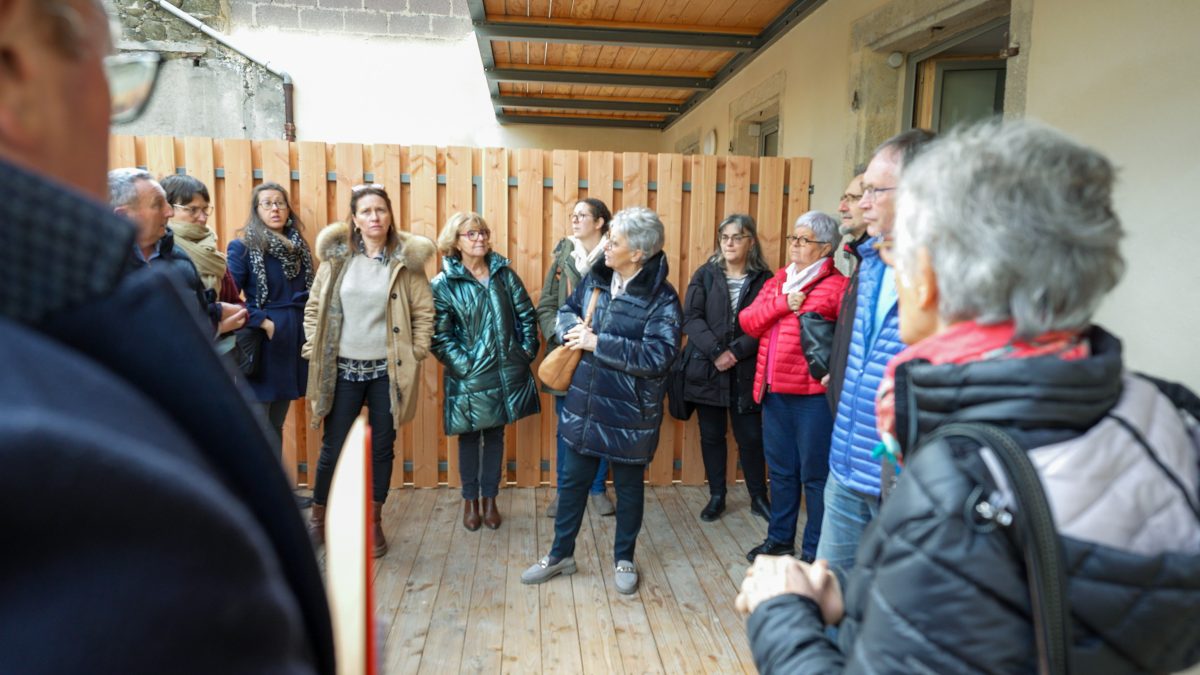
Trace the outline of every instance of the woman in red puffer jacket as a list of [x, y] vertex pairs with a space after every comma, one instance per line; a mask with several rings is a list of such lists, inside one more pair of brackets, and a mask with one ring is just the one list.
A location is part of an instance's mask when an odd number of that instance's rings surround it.
[[802, 490], [807, 499], [808, 508], [800, 558], [811, 561], [815, 556], [823, 513], [823, 491], [828, 472], [829, 450], [833, 419], [824, 397], [826, 388], [811, 374], [801, 346], [799, 314], [814, 312], [836, 322], [847, 280], [834, 266], [832, 257], [838, 236], [838, 221], [823, 213], [813, 210], [798, 218], [793, 235], [788, 237], [790, 264], [766, 282], [752, 305], [740, 313], [739, 320], [745, 333], [759, 339], [754, 389], [755, 400], [762, 402], [764, 453], [769, 467], [771, 515], [766, 541], [746, 554], [751, 562], [758, 554], [793, 555]]

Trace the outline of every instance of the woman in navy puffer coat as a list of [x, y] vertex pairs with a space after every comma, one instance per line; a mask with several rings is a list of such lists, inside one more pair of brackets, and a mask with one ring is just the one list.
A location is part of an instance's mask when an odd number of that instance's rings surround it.
[[[603, 263], [597, 262], [559, 312], [556, 329], [565, 347], [586, 351], [573, 376], [559, 422], [560, 433], [568, 446], [555, 524], [555, 541], [549, 554], [522, 575], [523, 583], [540, 583], [557, 575], [574, 573], [573, 550], [586, 505], [588, 489], [601, 458], [609, 459], [617, 495], [617, 530], [615, 539], [616, 587], [621, 593], [633, 593], [637, 587], [637, 573], [632, 561], [643, 512], [644, 468], [652, 459], [658, 442], [666, 375], [678, 351], [681, 334], [681, 308], [676, 290], [666, 279], [669, 267], [662, 251], [664, 228], [655, 212], [635, 206], [615, 215]], [[590, 327], [581, 324], [593, 294], [598, 298]]]

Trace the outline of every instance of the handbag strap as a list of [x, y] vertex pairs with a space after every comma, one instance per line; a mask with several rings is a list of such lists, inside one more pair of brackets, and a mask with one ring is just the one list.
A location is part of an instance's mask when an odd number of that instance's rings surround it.
[[599, 294], [595, 288], [593, 288], [590, 297], [589, 302], [583, 322], [585, 326], [590, 326], [597, 304]]
[[995, 426], [986, 424], [957, 422], [944, 425], [928, 436], [928, 440], [943, 439], [954, 436], [969, 438], [994, 452], [1004, 470], [1019, 507], [1015, 515], [1017, 527], [1015, 539], [1024, 556], [1030, 593], [1036, 644], [1039, 652], [1039, 672], [1045, 675], [1064, 675], [1070, 672], [1070, 641], [1071, 628], [1064, 555], [1046, 495], [1037, 472], [1026, 451], [1008, 434]]

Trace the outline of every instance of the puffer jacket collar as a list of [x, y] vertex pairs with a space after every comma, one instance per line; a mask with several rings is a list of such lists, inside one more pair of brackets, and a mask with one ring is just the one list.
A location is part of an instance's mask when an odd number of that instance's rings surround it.
[[[350, 236], [350, 227], [344, 223], [333, 223], [321, 230], [316, 241], [316, 254], [321, 261], [347, 261], [353, 252]], [[434, 246], [429, 239], [406, 232], [397, 230], [400, 246], [390, 253], [391, 260], [407, 268], [420, 269], [434, 253]]]
[[[442, 260], [443, 270], [448, 278], [477, 281], [474, 276], [463, 264], [461, 258], [457, 256], [444, 256]], [[494, 251], [489, 251], [486, 257], [489, 269], [489, 274], [493, 276], [502, 268], [510, 266], [510, 260]]]
[[[616, 301], [624, 300], [644, 307], [649, 305], [653, 300], [660, 287], [666, 279], [668, 272], [668, 267], [665, 254], [661, 251], [649, 258], [641, 270], [626, 287], [625, 292]], [[607, 266], [602, 258], [592, 266], [589, 276], [591, 286], [600, 287], [607, 291], [611, 286], [613, 270]]]
[[950, 421], [982, 422], [1002, 426], [1026, 447], [1035, 447], [1076, 437], [1092, 427], [1115, 405], [1121, 393], [1122, 348], [1119, 340], [1099, 327], [1092, 327], [1087, 336], [1093, 354], [1085, 359], [1066, 361], [1053, 356], [1025, 359], [1012, 359], [936, 365], [923, 361], [915, 361], [898, 366], [896, 380], [896, 436], [905, 452], [914, 447], [921, 436]]

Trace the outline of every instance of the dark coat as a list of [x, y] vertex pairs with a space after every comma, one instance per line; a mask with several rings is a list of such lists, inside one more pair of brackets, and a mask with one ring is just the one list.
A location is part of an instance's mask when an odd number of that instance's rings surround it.
[[[1119, 341], [1097, 328], [1091, 334], [1092, 357], [1066, 362], [1055, 357], [984, 361], [934, 366], [918, 360], [901, 365], [897, 375], [897, 421], [915, 420], [916, 428], [896, 428], [907, 458], [899, 483], [864, 536], [851, 577], [843, 580], [845, 610], [836, 645], [828, 639], [815, 602], [791, 594], [760, 604], [748, 621], [748, 635], [760, 673], [900, 672], [911, 673], [990, 672], [1036, 672], [1036, 651], [1024, 561], [1007, 530], [964, 514], [984, 496], [1001, 505], [996, 477], [990, 472], [976, 444], [958, 438], [927, 443], [904, 440], [926, 434], [948, 421], [979, 421], [1000, 426], [1024, 447], [1058, 453], [1074, 442], [1077, 454], [1046, 458], [1087, 457], [1102, 449], [1145, 463], [1139, 471], [1147, 480], [1113, 491], [1111, 481], [1044, 481], [1050, 498], [1075, 508], [1054, 509], [1058, 527], [1079, 527], [1083, 519], [1072, 517], [1097, 507], [1120, 514], [1161, 508], [1158, 495], [1179, 489], [1110, 414], [1122, 417], [1148, 439], [1153, 427], [1183, 424], [1170, 403], [1151, 385], [1124, 379]], [[1073, 626], [1072, 669], [1079, 673], [1176, 672], [1200, 661], [1200, 555], [1178, 551], [1143, 554], [1061, 534]], [[1190, 534], [1180, 529], [1165, 536], [1182, 541], [1194, 537], [1200, 523], [1192, 519]], [[1089, 527], [1114, 528], [1116, 519], [1097, 518]], [[1190, 394], [1191, 414], [1200, 416], [1200, 401]], [[1200, 448], [1192, 446], [1192, 467], [1200, 458]], [[1127, 415], [1128, 410], [1147, 410], [1150, 415]]]
[[255, 378], [246, 378], [258, 401], [265, 402], [299, 399], [305, 395], [308, 373], [308, 362], [299, 355], [305, 340], [303, 325], [303, 310], [309, 295], [309, 287], [302, 270], [291, 281], [285, 277], [282, 263], [271, 254], [264, 254], [267, 282], [266, 304], [260, 308], [258, 301], [258, 281], [251, 268], [248, 249], [242, 239], [229, 242], [227, 254], [228, 268], [238, 286], [244, 292], [248, 314], [246, 326], [258, 327], [269, 317], [275, 325], [273, 339], [263, 341], [261, 367]]
[[[69, 189], [0, 162], [0, 270], [18, 270], [25, 259], [62, 262], [41, 268], [39, 275], [8, 274], [0, 300], [0, 416], [0, 491], [9, 507], [0, 512], [5, 541], [0, 569], [0, 661], [5, 671], [28, 673], [192, 673], [335, 672], [330, 619], [319, 569], [265, 426], [226, 374], [212, 348], [209, 328], [183, 284], [157, 270], [124, 275], [133, 234], [127, 222]], [[47, 220], [36, 215], [51, 210], [62, 217]]]
[[539, 349], [535, 311], [523, 284], [504, 257], [489, 251], [487, 258], [491, 278], [486, 287], [465, 268], [459, 258], [447, 256], [442, 259], [443, 270], [431, 281], [436, 315], [431, 351], [444, 366], [444, 428], [447, 436], [507, 425], [540, 411], [539, 395], [530, 367]]
[[844, 244], [843, 249], [846, 255], [854, 261], [853, 269], [848, 278], [836, 324], [833, 344], [831, 350], [829, 364], [829, 380], [826, 396], [832, 411], [836, 415], [838, 403], [844, 384], [845, 372], [853, 329], [854, 315], [857, 308], [858, 281], [862, 255], [857, 248], [869, 239], [865, 233], [856, 240]]
[[214, 327], [219, 323], [221, 316], [220, 306], [215, 303], [215, 293], [206, 289], [190, 256], [181, 248], [175, 246], [173, 233], [168, 227], [164, 236], [159, 243], [158, 256], [147, 262], [131, 247], [128, 258], [127, 266], [130, 272], [151, 267], [168, 269], [195, 295], [197, 304], [203, 314], [207, 316]]
[[681, 308], [676, 291], [666, 279], [669, 265], [661, 252], [652, 257], [626, 287], [626, 292], [613, 300], [610, 291], [613, 271], [600, 259], [559, 312], [559, 339], [581, 321], [592, 292], [599, 294], [592, 324], [598, 340], [594, 352], [585, 352], [573, 376], [559, 421], [560, 434], [570, 447], [581, 454], [598, 456], [622, 463], [647, 464], [654, 458], [661, 426], [666, 375], [679, 350], [681, 335]]
[[[696, 270], [687, 289], [683, 306], [683, 331], [689, 338], [684, 353], [684, 398], [688, 401], [713, 406], [732, 408], [739, 413], [751, 413], [761, 410], [760, 404], [754, 401], [753, 388], [758, 339], [745, 334], [731, 306], [725, 273], [717, 263], [707, 262]], [[738, 312], [742, 311], [752, 303], [771, 274], [769, 270], [749, 272], [738, 303]], [[739, 360], [732, 369], [720, 373], [714, 365], [715, 359], [727, 349]], [[736, 399], [731, 401], [731, 391], [736, 392]], [[736, 389], [731, 383], [732, 378], [736, 383]]]
[[[543, 338], [546, 342], [546, 351], [547, 355], [561, 345], [556, 332], [556, 326], [558, 311], [565, 304], [568, 297], [578, 286], [582, 276], [577, 269], [571, 254], [574, 249], [574, 244], [570, 238], [562, 238], [553, 251], [551, 264], [543, 284], [540, 297], [536, 307], [537, 315]], [[541, 390], [559, 397], [566, 393], [551, 389], [543, 384]]]

